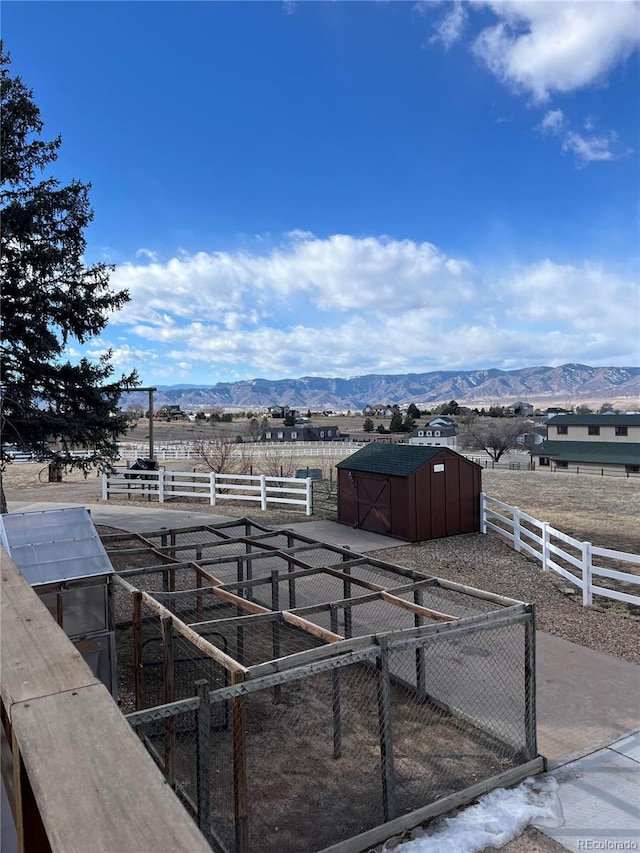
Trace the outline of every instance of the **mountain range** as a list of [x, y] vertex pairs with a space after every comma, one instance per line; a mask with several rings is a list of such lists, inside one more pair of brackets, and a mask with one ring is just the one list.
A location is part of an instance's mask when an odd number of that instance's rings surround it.
[[[454, 399], [461, 404], [476, 406], [507, 405], [517, 401], [529, 402], [537, 406], [609, 400], [617, 405], [624, 399], [637, 408], [640, 400], [640, 367], [592, 367], [580, 364], [566, 364], [557, 367], [539, 366], [507, 371], [496, 369], [465, 371], [439, 371], [393, 375], [374, 374], [345, 378], [305, 377], [279, 380], [257, 379], [216, 384], [211, 386], [159, 386], [155, 395], [155, 406], [173, 404], [192, 411], [213, 406], [246, 409], [277, 405], [316, 410], [360, 410], [368, 404], [427, 404], [431, 406]], [[123, 398], [123, 405], [135, 403], [146, 405], [147, 395], [143, 392], [131, 392]]]

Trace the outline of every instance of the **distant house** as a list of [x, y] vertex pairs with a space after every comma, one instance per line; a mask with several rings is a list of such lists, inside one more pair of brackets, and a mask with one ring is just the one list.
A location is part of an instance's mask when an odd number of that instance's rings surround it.
[[432, 428], [457, 428], [457, 422], [452, 418], [444, 415], [440, 415], [433, 418], [428, 421], [428, 426]]
[[279, 405], [275, 406], [268, 406], [268, 413], [274, 418], [283, 419], [289, 414], [297, 415], [297, 413], [288, 406], [282, 406]]
[[506, 414], [522, 417], [528, 417], [534, 414], [534, 406], [528, 402], [518, 401], [507, 407]]
[[391, 418], [399, 409], [396, 407], [383, 404], [366, 405], [363, 410], [363, 414], [366, 416], [372, 416], [378, 418]]
[[270, 425], [261, 434], [260, 441], [268, 443], [302, 442], [343, 441], [348, 440], [349, 436], [342, 433], [338, 427], [334, 426], [324, 427], [326, 426], [319, 427], [304, 425], [297, 425], [292, 427], [288, 427], [276, 425]]
[[408, 434], [408, 443], [412, 445], [447, 447], [454, 450], [457, 445], [457, 436], [458, 432], [456, 426], [434, 426], [430, 425], [417, 427]]
[[187, 414], [182, 411], [179, 405], [163, 405], [154, 413], [154, 419], [167, 421], [182, 420], [188, 419]]
[[534, 447], [542, 444], [546, 439], [546, 428], [542, 426], [534, 426], [516, 437], [516, 443], [524, 449]]
[[589, 470], [610, 471], [614, 473], [640, 474], [640, 414], [624, 415], [603, 414], [597, 415], [557, 414], [547, 422], [547, 439], [531, 450], [531, 455], [538, 460], [538, 466], [562, 470]]

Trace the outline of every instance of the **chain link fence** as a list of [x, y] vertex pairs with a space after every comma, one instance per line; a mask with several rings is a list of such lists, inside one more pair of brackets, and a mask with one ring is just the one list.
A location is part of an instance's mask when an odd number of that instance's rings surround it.
[[[351, 851], [369, 847], [404, 820], [409, 827], [448, 798], [469, 799], [475, 792], [529, 775], [537, 755], [535, 735], [534, 616], [532, 607], [282, 531], [271, 532], [242, 519], [224, 527], [163, 532], [130, 538], [105, 537], [105, 544], [119, 573], [116, 600], [121, 702], [130, 722], [215, 849], [229, 853], [298, 853], [302, 850]], [[349, 840], [361, 835], [362, 848]]]

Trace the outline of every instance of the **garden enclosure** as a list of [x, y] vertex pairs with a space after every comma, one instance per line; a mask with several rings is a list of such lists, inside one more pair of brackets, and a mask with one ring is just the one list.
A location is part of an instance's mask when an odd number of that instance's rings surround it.
[[102, 537], [117, 574], [115, 598], [121, 703], [128, 718], [216, 851], [294, 853], [303, 850], [357, 851], [499, 785], [510, 784], [542, 768], [535, 737], [534, 614], [531, 606], [315, 541], [290, 530], [271, 530], [245, 518], [221, 524], [139, 534], [113, 534]]

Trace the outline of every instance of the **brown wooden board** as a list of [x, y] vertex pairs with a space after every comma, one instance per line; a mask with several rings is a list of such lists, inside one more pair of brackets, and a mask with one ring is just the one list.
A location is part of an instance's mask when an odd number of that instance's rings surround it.
[[210, 847], [162, 777], [159, 770], [102, 685], [94, 685], [18, 704], [13, 709], [13, 729], [52, 849], [64, 853], [111, 853], [115, 850], [192, 851], [209, 851]]

